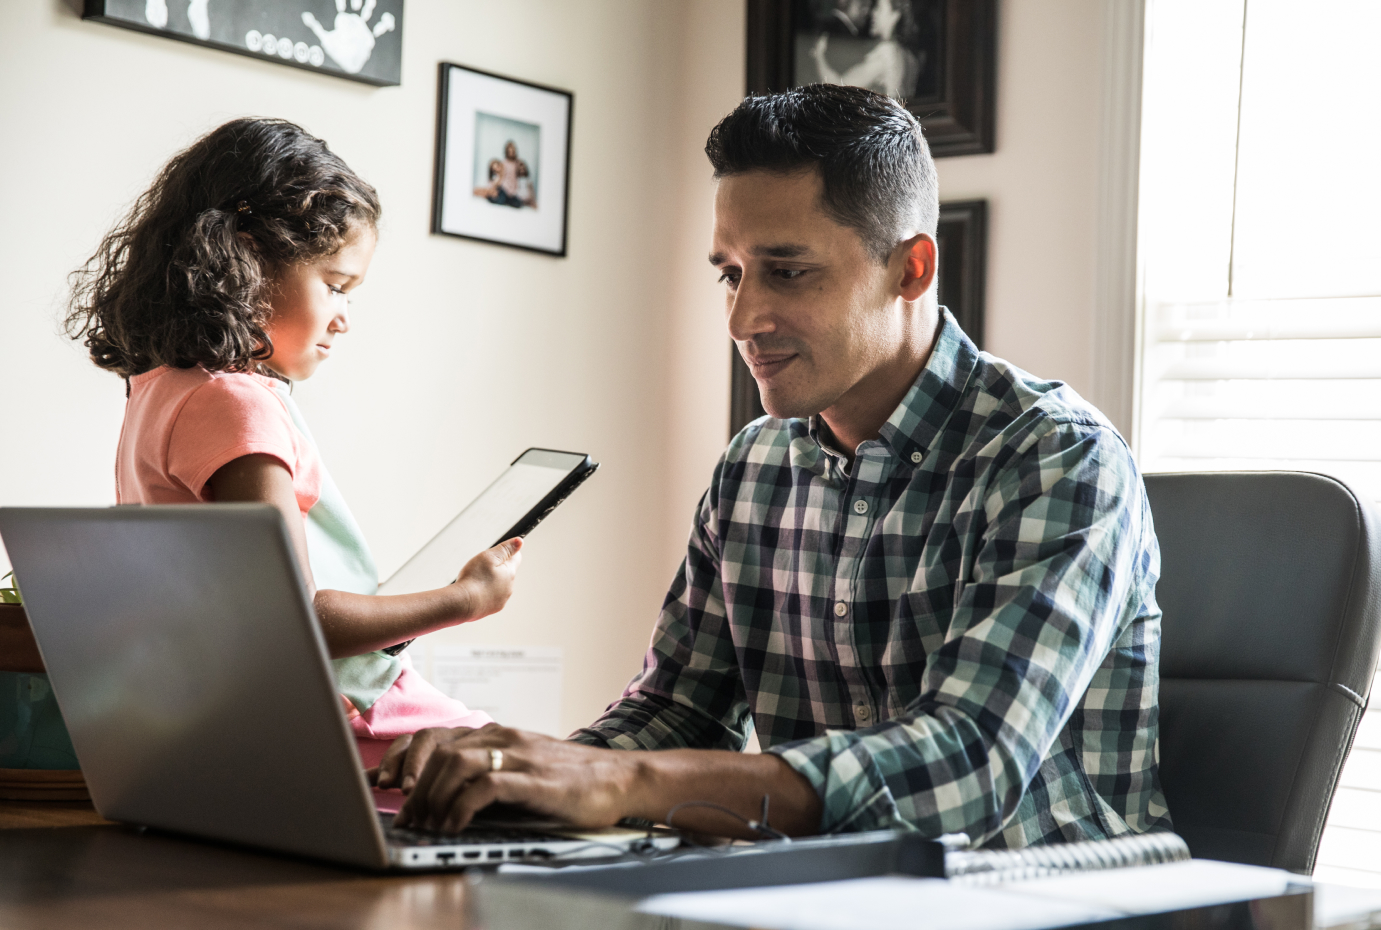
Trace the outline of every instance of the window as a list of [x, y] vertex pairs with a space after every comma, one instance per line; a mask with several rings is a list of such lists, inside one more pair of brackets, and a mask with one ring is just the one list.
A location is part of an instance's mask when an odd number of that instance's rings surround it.
[[[1334, 473], [1374, 499], [1381, 499], [1381, 167], [1381, 122], [1373, 118], [1381, 92], [1381, 60], [1372, 47], [1381, 30], [1381, 5], [1371, 0], [1149, 0], [1144, 82], [1139, 237], [1142, 301], [1135, 442], [1144, 471], [1290, 468]], [[1381, 887], [1381, 697], [1374, 696], [1345, 770], [1321, 845], [1316, 876], [1327, 881]]]

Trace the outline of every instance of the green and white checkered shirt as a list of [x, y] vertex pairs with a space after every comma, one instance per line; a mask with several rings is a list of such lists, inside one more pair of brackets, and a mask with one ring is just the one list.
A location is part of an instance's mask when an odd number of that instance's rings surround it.
[[743, 748], [753, 725], [764, 750], [778, 754], [813, 784], [823, 802], [821, 833], [900, 827], [932, 836], [963, 831], [976, 843], [996, 848], [1099, 838], [1171, 828], [1155, 765], [1160, 615], [1154, 596], [1160, 556], [1143, 485], [1128, 448], [1111, 425], [1067, 386], [1042, 381], [976, 349], [947, 313], [931, 359], [877, 438], [860, 445], [853, 466], [822, 442], [818, 420], [760, 418], [733, 438], [702, 501], [682, 567], [667, 596], [642, 671], [600, 719], [573, 739], [621, 749]]

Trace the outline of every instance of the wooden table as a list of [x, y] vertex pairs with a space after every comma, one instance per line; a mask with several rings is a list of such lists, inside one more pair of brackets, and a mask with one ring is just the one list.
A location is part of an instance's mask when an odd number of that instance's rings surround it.
[[456, 872], [408, 877], [379, 875], [171, 837], [107, 823], [85, 802], [0, 802], [0, 928], [197, 928], [203, 930], [242, 928], [346, 928], [368, 930], [391, 928], [465, 928], [466, 878]]

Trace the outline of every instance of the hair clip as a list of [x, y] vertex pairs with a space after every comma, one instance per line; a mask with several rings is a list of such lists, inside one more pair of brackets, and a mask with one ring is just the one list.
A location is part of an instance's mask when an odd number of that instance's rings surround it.
[[249, 203], [245, 200], [240, 200], [236, 206], [237, 213], [242, 213], [253, 214], [253, 211]]

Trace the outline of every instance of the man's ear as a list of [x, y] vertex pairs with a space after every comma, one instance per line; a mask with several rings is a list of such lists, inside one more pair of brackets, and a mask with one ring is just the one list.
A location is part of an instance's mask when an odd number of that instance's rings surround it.
[[934, 238], [928, 234], [920, 233], [906, 240], [897, 247], [902, 259], [902, 275], [900, 283], [900, 295], [908, 302], [917, 301], [934, 286], [937, 270], [938, 250]]

